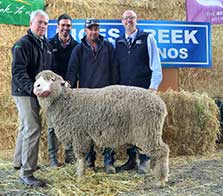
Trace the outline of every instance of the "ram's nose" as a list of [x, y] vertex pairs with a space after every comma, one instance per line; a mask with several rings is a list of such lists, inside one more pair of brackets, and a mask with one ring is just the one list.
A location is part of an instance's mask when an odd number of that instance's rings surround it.
[[38, 97], [47, 97], [51, 92], [51, 90], [49, 88], [45, 87], [45, 89], [40, 87], [40, 85], [36, 84], [34, 84], [34, 86], [33, 93]]
[[40, 94], [37, 96], [42, 97], [46, 97], [50, 95], [51, 91], [50, 90], [46, 90], [44, 91]]
[[33, 91], [36, 96], [39, 97], [46, 97], [50, 95], [51, 91], [49, 90], [40, 91], [40, 90], [34, 88], [34, 91]]

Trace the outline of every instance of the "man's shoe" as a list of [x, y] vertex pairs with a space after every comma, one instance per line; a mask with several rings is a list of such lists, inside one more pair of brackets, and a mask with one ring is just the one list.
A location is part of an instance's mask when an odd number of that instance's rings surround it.
[[140, 161], [137, 171], [139, 174], [144, 174], [148, 173], [149, 169], [150, 156], [149, 158], [148, 156], [144, 154], [140, 154], [139, 157]]
[[129, 157], [128, 158], [127, 162], [125, 163], [121, 166], [116, 169], [119, 171], [126, 171], [134, 169], [136, 169], [137, 165], [136, 160], [137, 151], [137, 147], [135, 146], [132, 147], [128, 149], [127, 148], [127, 153]]
[[148, 163], [149, 165], [148, 161], [144, 161], [143, 163], [139, 164], [137, 171], [137, 173], [141, 174], [145, 174], [148, 173], [149, 167]]
[[65, 164], [74, 164], [76, 161], [75, 155], [74, 154], [72, 146], [70, 147], [68, 148], [70, 149], [66, 149], [65, 152]]
[[116, 169], [119, 171], [126, 171], [134, 169], [138, 168], [137, 167], [136, 159], [134, 158], [129, 158], [128, 161], [121, 166]]
[[85, 161], [85, 165], [89, 168], [95, 168], [95, 161], [93, 161], [89, 158], [87, 157]]
[[[16, 170], [20, 170], [21, 166], [14, 166], [12, 167]], [[40, 166], [38, 166], [37, 165], [36, 170], [39, 170], [40, 168]]]
[[106, 165], [105, 168], [105, 172], [108, 174], [115, 174], [116, 172], [116, 170], [113, 164], [111, 165]]
[[90, 151], [87, 155], [85, 161], [85, 165], [90, 168], [95, 168], [96, 153], [93, 148], [93, 146]]
[[115, 158], [114, 156], [115, 154], [114, 150], [110, 148], [105, 148], [103, 153], [104, 159], [104, 164], [105, 170], [107, 174], [112, 174], [116, 173], [116, 170], [114, 166]]
[[55, 168], [53, 167], [58, 167], [58, 160], [55, 158], [50, 158], [49, 163], [50, 161], [49, 166]]
[[21, 180], [23, 184], [34, 187], [45, 187], [46, 185], [47, 184], [43, 181], [36, 178], [32, 175], [33, 176], [27, 176], [29, 177], [24, 176], [20, 177]]
[[59, 168], [64, 166], [64, 163], [58, 162], [56, 163], [50, 162], [50, 165], [48, 165], [52, 168]]
[[16, 170], [20, 170], [21, 166], [14, 166], [12, 167]]

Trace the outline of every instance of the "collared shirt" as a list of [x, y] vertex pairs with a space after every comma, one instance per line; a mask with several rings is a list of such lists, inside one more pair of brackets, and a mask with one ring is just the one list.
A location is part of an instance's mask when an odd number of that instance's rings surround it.
[[34, 36], [36, 39], [43, 40], [44, 38], [42, 35], [41, 37], [37, 36], [31, 29], [31, 32]]
[[126, 32], [125, 35], [126, 41], [128, 38], [132, 38], [132, 43], [133, 43], [136, 37], [138, 30], [137, 28], [135, 32], [134, 32], [130, 35], [129, 36]]
[[[147, 38], [147, 44], [149, 59], [150, 63], [149, 61], [150, 69], [152, 70], [152, 74], [150, 86], [149, 88], [152, 88], [157, 90], [162, 80], [162, 70], [160, 58], [159, 53], [159, 51], [157, 47], [156, 41], [152, 35], [150, 33]], [[129, 35], [125, 33], [125, 38], [131, 37], [132, 39], [132, 43], [133, 43], [136, 37], [138, 30], [137, 28], [137, 30], [130, 35]], [[115, 42], [113, 42], [114, 48], [115, 46]]]
[[37, 36], [31, 29], [31, 32], [36, 39], [40, 42], [41, 49], [43, 49], [43, 45], [44, 37], [42, 35], [41, 37]]
[[[87, 45], [91, 47], [92, 51], [96, 52], [97, 50], [98, 44], [96, 43], [95, 47], [92, 46], [90, 42], [89, 42], [87, 38], [86, 37], [86, 41]], [[97, 43], [99, 39], [98, 37], [97, 41]]]
[[70, 44], [71, 40], [70, 38], [64, 45], [64, 43], [63, 41], [59, 36], [58, 34], [58, 38], [62, 47], [65, 48]]

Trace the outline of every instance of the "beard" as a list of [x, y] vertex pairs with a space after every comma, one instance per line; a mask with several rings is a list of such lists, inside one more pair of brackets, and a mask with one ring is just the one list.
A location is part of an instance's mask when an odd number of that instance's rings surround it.
[[62, 31], [62, 33], [60, 34], [64, 35], [62, 36], [66, 38], [70, 35], [70, 31]]

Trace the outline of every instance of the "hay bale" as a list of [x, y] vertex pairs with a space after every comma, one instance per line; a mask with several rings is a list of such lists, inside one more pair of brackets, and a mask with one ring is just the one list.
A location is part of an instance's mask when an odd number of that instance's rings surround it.
[[0, 150], [6, 149], [10, 149], [14, 148], [15, 142], [16, 128], [17, 130], [18, 125], [17, 118], [17, 114], [14, 103], [11, 96], [10, 95], [11, 90], [10, 87], [11, 78], [10, 74], [11, 68], [10, 63], [11, 65], [11, 52], [9, 49], [0, 47], [1, 52], [0, 55], [1, 63], [2, 61], [0, 68], [0, 79], [1, 77], [0, 84], [0, 135]]
[[209, 153], [215, 152], [216, 142], [219, 132], [218, 109], [213, 99], [212, 99], [206, 94], [192, 93], [184, 91], [179, 92], [175, 92], [171, 90], [160, 94], [162, 98], [167, 105], [168, 115], [165, 121], [164, 128], [164, 133], [163, 138], [166, 143], [169, 144], [170, 150], [172, 156], [183, 155], [210, 154]]
[[1, 34], [0, 41], [0, 47], [2, 48], [9, 49], [11, 52], [11, 48], [16, 41], [22, 36], [25, 34], [28, 28], [27, 26], [7, 25], [9, 24], [0, 24], [0, 30]]
[[200, 92], [198, 93], [207, 92], [210, 97], [215, 98], [217, 97], [223, 99], [223, 93], [222, 95], [223, 89], [223, 77], [222, 78], [223, 72], [223, 63], [222, 58], [223, 42], [223, 38], [222, 34], [223, 30], [223, 26], [221, 25], [212, 25], [212, 37], [211, 35], [212, 41], [211, 39], [212, 45], [212, 68], [208, 69], [183, 68], [179, 69], [179, 76], [178, 74], [179, 81], [179, 85], [180, 89], [181, 89], [192, 92], [195, 91]]
[[[101, 19], [120, 19], [123, 12], [128, 9], [132, 9], [136, 11], [139, 19], [162, 20], [183, 20], [186, 18], [184, 13], [185, 7], [185, 2], [182, 0], [164, 1], [160, 0], [154, 1], [143, 0], [137, 1], [139, 0], [112, 0], [108, 1], [98, 0], [95, 1], [87, 0], [84, 1], [80, 0], [75, 1], [71, 0], [62, 0], [64, 1], [56, 0], [46, 0], [46, 10], [50, 15], [51, 18], [56, 18], [62, 13], [66, 12], [70, 14], [74, 18], [78, 18], [95, 17]], [[175, 8], [178, 7], [178, 9]]]

